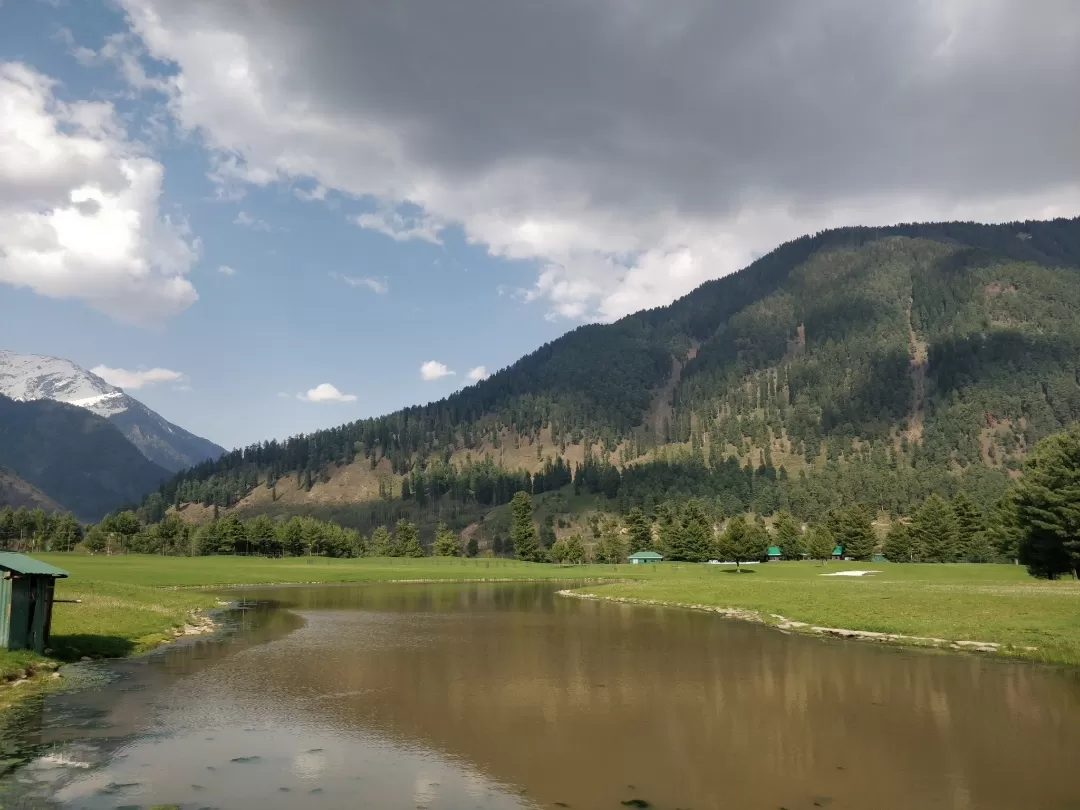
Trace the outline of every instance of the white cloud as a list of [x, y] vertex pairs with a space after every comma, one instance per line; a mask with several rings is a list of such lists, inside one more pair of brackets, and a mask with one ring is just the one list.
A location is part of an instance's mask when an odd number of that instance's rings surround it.
[[403, 242], [417, 239], [437, 244], [442, 244], [438, 233], [445, 227], [437, 218], [427, 215], [408, 217], [391, 208], [383, 208], [373, 213], [365, 213], [354, 218], [355, 223], [363, 228], [377, 231], [399, 242]]
[[222, 274], [227, 276], [231, 276], [235, 274], [236, 270], [232, 267], [228, 265], [222, 265], [218, 267], [218, 272]]
[[479, 381], [488, 377], [489, 373], [485, 365], [478, 365], [468, 371], [467, 378], [472, 381]]
[[342, 403], [353, 402], [358, 398], [354, 395], [341, 393], [334, 385], [327, 383], [322, 383], [304, 393], [297, 396], [303, 400], [316, 403]]
[[264, 220], [253, 217], [241, 209], [234, 221], [235, 224], [250, 228], [256, 231], [263, 232], [268, 232], [272, 231], [272, 226]]
[[377, 294], [382, 294], [388, 292], [388, 283], [385, 278], [379, 279], [372, 277], [354, 277], [330, 271], [329, 275], [332, 279], [339, 280], [351, 287], [365, 287]]
[[293, 193], [298, 199], [309, 202], [314, 201], [325, 201], [327, 197], [327, 188], [320, 184], [315, 184], [312, 188], [308, 189], [298, 187], [293, 189]]
[[434, 360], [430, 360], [423, 363], [420, 369], [421, 377], [426, 381], [432, 381], [440, 379], [444, 377], [456, 374], [443, 363]]
[[[181, 372], [169, 369], [156, 367], [151, 369], [129, 370], [99, 365], [89, 370], [93, 373], [111, 385], [117, 386], [126, 390], [136, 390], [149, 385], [165, 382], [179, 382], [183, 380], [185, 375]], [[185, 386], [180, 390], [191, 390]]]
[[[354, 220], [396, 240], [418, 239], [439, 243], [441, 229], [452, 224], [495, 256], [534, 262], [541, 270], [526, 298], [546, 305], [554, 317], [610, 320], [640, 307], [663, 305], [705, 280], [729, 273], [786, 239], [827, 226], [952, 218], [995, 221], [1080, 212], [1079, 105], [1067, 104], [1080, 64], [1076, 38], [1080, 9], [1070, 0], [1027, 4], [958, 0], [890, 5], [886, 14], [857, 0], [812, 4], [802, 2], [646, 4], [608, 0], [500, 5], [494, 18], [489, 4], [461, 0], [453, 9], [405, 4], [357, 18], [346, 4], [330, 4], [317, 16], [290, 0], [267, 0], [257, 5], [201, 0], [119, 0], [148, 53], [176, 68], [168, 87], [169, 109], [181, 127], [199, 134], [213, 155], [215, 177], [232, 188], [281, 182], [375, 201], [377, 209]], [[417, 70], [385, 72], [392, 60], [409, 60]], [[556, 61], [544, 45], [558, 36], [562, 45]], [[447, 58], [433, 56], [432, 41], [447, 43]]]
[[20, 63], [0, 63], [0, 282], [27, 287], [46, 297], [80, 299], [120, 321], [142, 325], [159, 324], [163, 318], [180, 312], [199, 298], [186, 275], [199, 255], [200, 242], [191, 235], [186, 223], [158, 214], [164, 167], [146, 155], [128, 138], [111, 103], [82, 101], [66, 102], [55, 97], [51, 79]]

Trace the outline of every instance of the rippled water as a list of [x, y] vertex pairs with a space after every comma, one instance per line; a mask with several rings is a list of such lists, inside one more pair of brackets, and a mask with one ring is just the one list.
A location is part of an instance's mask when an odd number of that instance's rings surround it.
[[565, 807], [594, 810], [652, 806], [659, 810], [908, 808], [1080, 809], [1080, 677], [1072, 670], [805, 638], [697, 613], [561, 599], [550, 584], [289, 587], [239, 593], [240, 598], [275, 603], [237, 613], [238, 630], [222, 641], [199, 640], [138, 661], [88, 667], [100, 680], [79, 693], [50, 696], [7, 718], [8, 773], [0, 782], [0, 805], [108, 808], [176, 804], [185, 808], [506, 808]]

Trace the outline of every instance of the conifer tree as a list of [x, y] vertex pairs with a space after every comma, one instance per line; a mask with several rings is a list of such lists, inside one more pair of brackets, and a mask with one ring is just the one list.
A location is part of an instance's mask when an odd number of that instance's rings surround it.
[[911, 537], [920, 559], [927, 562], [955, 562], [958, 555], [958, 534], [955, 517], [949, 503], [935, 493], [930, 495], [913, 515], [911, 526]]
[[433, 554], [436, 556], [458, 556], [460, 553], [460, 546], [457, 538], [454, 532], [444, 523], [440, 523], [437, 528], [433, 548]]
[[774, 543], [779, 546], [784, 558], [791, 560], [799, 560], [805, 552], [803, 535], [799, 524], [785, 508], [778, 513], [774, 526]]
[[582, 564], [585, 560], [585, 550], [581, 535], [576, 532], [566, 540], [566, 549], [564, 561], [571, 564]]
[[1017, 561], [1023, 532], [1020, 526], [1015, 497], [1015, 491], [1009, 491], [999, 499], [992, 508], [987, 523], [987, 541], [992, 551], [996, 556], [1009, 561]]
[[1053, 579], [1070, 572], [1080, 577], [1080, 427], [1074, 427], [1068, 431], [1048, 436], [1038, 442], [1025, 462], [1023, 475], [1015, 490], [1017, 523], [1020, 529], [1019, 558], [1033, 576]]
[[416, 525], [405, 519], [400, 519], [396, 526], [394, 540], [395, 549], [401, 557], [424, 557], [423, 548], [420, 544]]
[[868, 560], [872, 555], [877, 542], [872, 525], [872, 517], [868, 509], [862, 504], [857, 503], [831, 511], [826, 524], [836, 544], [843, 547], [844, 556], [859, 560]]
[[518, 559], [528, 561], [538, 561], [542, 558], [537, 539], [537, 532], [532, 520], [533, 512], [532, 499], [529, 493], [523, 490], [516, 492], [511, 501], [511, 516], [512, 520], [510, 538], [515, 555]]
[[760, 561], [766, 552], [769, 541], [769, 536], [765, 524], [759, 519], [745, 524], [745, 529], [738, 538], [733, 538], [732, 545], [737, 566], [741, 570], [740, 562]]
[[985, 523], [982, 512], [968, 494], [961, 489], [951, 500], [951, 506], [955, 519], [957, 534], [957, 555], [960, 560], [975, 562], [986, 562], [985, 553], [982, 547], [984, 540]]
[[467, 542], [465, 552], [467, 557], [474, 558], [479, 554], [479, 546], [475, 534], [471, 534]]
[[897, 521], [890, 528], [886, 537], [883, 551], [885, 558], [891, 562], [913, 562], [917, 561], [911, 534], [909, 527], [904, 523]]
[[369, 551], [370, 556], [380, 557], [387, 556], [392, 556], [392, 548], [393, 542], [390, 534], [386, 527], [380, 525], [374, 529], [370, 538]]
[[674, 559], [673, 555], [677, 553], [681, 543], [681, 526], [677, 514], [670, 504], [664, 503], [658, 509], [658, 536], [655, 550], [663, 554], [670, 559]]
[[826, 525], [816, 525], [809, 530], [807, 540], [807, 552], [811, 559], [821, 561], [825, 564], [831, 557], [836, 541]]
[[629, 512], [626, 519], [630, 549], [631, 553], [652, 549], [652, 532], [650, 523], [648, 518], [640, 507], [635, 506]]
[[554, 516], [551, 514], [547, 514], [541, 524], [539, 540], [542, 549], [550, 549], [556, 540], [556, 536], [554, 526]]
[[713, 550], [713, 535], [712, 526], [701, 502], [696, 499], [690, 499], [683, 508], [676, 544], [676, 554], [672, 555], [672, 559], [693, 562], [702, 562], [708, 560]]

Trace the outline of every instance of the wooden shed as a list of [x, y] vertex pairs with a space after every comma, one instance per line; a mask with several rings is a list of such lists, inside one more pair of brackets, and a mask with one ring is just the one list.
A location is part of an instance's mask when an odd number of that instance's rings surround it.
[[69, 576], [68, 572], [22, 554], [11, 552], [0, 552], [0, 647], [11, 650], [28, 649], [43, 653], [48, 643], [56, 578]]

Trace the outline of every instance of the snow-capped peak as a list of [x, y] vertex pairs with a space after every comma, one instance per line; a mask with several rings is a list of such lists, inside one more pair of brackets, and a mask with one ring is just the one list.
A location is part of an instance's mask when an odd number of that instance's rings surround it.
[[223, 448], [172, 424], [118, 387], [109, 384], [100, 377], [65, 359], [46, 356], [20, 354], [0, 349], [0, 394], [21, 401], [48, 399], [80, 407], [109, 420], [149, 459], [171, 471], [178, 471], [207, 459], [217, 458], [224, 452]]
[[66, 359], [46, 356], [21, 354], [0, 349], [0, 394], [21, 401], [49, 399], [82, 407], [106, 418], [126, 410], [129, 406], [129, 399], [120, 388], [108, 384], [104, 380]]

